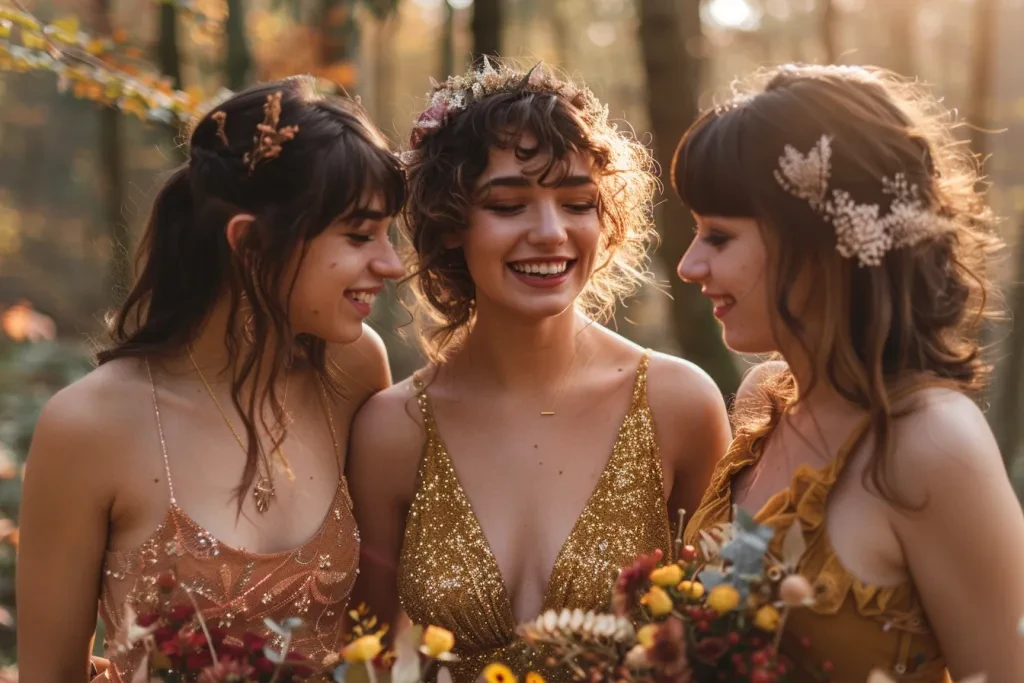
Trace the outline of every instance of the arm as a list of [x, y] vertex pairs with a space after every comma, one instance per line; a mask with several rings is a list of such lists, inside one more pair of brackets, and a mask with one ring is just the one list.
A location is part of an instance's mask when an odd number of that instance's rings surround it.
[[677, 512], [681, 509], [691, 513], [697, 509], [706, 490], [716, 463], [725, 453], [731, 439], [731, 431], [723, 397], [714, 382], [706, 373], [691, 363], [658, 353], [652, 360], [648, 383], [648, 398], [655, 418], [656, 436], [666, 477], [671, 483], [667, 504], [670, 517], [675, 524]]
[[967, 397], [941, 390], [924, 397], [925, 404], [914, 414], [902, 420], [897, 430], [896, 485], [914, 503], [927, 502], [922, 512], [894, 511], [894, 526], [930, 621], [938, 637], [954, 681], [975, 673], [987, 673], [989, 683], [1016, 683], [1024, 680], [1024, 644], [1017, 630], [1024, 608], [1024, 515], [1009, 482], [997, 446], [981, 412]]
[[407, 512], [415, 491], [417, 472], [424, 437], [410, 380], [370, 397], [357, 416], [353, 424], [348, 471], [348, 481], [361, 537], [360, 571], [350, 603], [354, 606], [365, 603], [382, 622], [394, 625], [400, 610], [397, 589], [398, 566]]
[[21, 534], [17, 563], [18, 629], [17, 640], [20, 677], [26, 683], [86, 681], [91, 641], [96, 627], [98, 599], [110, 511], [114, 497], [111, 463], [105, 461], [102, 433], [102, 416], [94, 414], [94, 408], [102, 404], [81, 393], [82, 386], [73, 386], [54, 396], [44, 409], [37, 424], [27, 462], [20, 513]]

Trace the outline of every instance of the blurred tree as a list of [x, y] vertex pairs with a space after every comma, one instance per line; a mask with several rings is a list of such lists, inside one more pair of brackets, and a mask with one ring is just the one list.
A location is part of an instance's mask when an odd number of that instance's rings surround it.
[[[1009, 337], [1009, 352], [1002, 370], [999, 374], [1001, 390], [997, 399], [992, 421], [1004, 461], [1009, 467], [1014, 462], [1020, 446], [1021, 434], [1021, 386], [1024, 375], [1024, 338], [1018, 326], [1014, 334]], [[1005, 295], [1011, 307], [1010, 316], [1011, 324], [1020, 325], [1024, 324], [1024, 215], [1019, 220], [1017, 235], [1022, 237], [1017, 247], [1016, 277], [1012, 278], [1006, 286]]]
[[915, 67], [916, 43], [916, 32], [918, 21], [918, 0], [899, 0], [887, 4], [888, 14], [888, 23], [890, 39], [888, 45], [888, 65], [891, 69], [904, 76], [913, 77], [917, 75], [917, 71]]
[[[129, 227], [123, 217], [125, 164], [122, 155], [121, 126], [121, 113], [113, 107], [103, 107], [99, 112], [100, 121], [99, 154], [100, 179], [104, 221], [106, 221], [111, 250], [108, 277], [108, 290], [117, 300], [121, 291], [129, 286], [131, 277], [131, 235]], [[112, 36], [114, 32], [111, 15], [110, 0], [94, 0], [94, 23], [100, 36]]]
[[[647, 82], [646, 97], [656, 159], [663, 169], [669, 169], [676, 145], [688, 126], [696, 118], [703, 59], [694, 55], [700, 53], [703, 39], [700, 16], [700, 0], [639, 0], [639, 36]], [[729, 396], [738, 388], [739, 375], [731, 354], [723, 345], [718, 327], [710, 312], [708, 302], [693, 285], [683, 283], [678, 277], [671, 276], [671, 285], [674, 334], [685, 357], [699, 365], [714, 378], [724, 395]], [[674, 272], [677, 261], [692, 240], [691, 217], [676, 198], [670, 197], [660, 204], [658, 222], [663, 243], [658, 251], [669, 272]]]
[[968, 105], [968, 121], [972, 129], [971, 151], [984, 161], [987, 150], [987, 129], [990, 123], [990, 103], [992, 96], [992, 82], [995, 66], [996, 43], [995, 34], [995, 0], [976, 0], [974, 9], [972, 49], [973, 59], [971, 67], [970, 91]]
[[837, 63], [839, 58], [838, 37], [838, 13], [834, 0], [822, 0], [821, 19], [820, 27], [821, 31], [821, 40], [825, 56], [826, 63], [833, 64]]
[[443, 4], [444, 18], [442, 26], [442, 35], [440, 43], [439, 78], [443, 80], [454, 73], [455, 10], [449, 1], [443, 0]]
[[[170, 79], [173, 88], [180, 91], [183, 87], [182, 70], [182, 60], [179, 46], [178, 17], [178, 8], [176, 2], [162, 1], [159, 9], [158, 38], [156, 48], [156, 59], [157, 65], [162, 75]], [[185, 159], [181, 149], [177, 143], [177, 138], [181, 130], [181, 126], [173, 125], [168, 127], [166, 131], [160, 131], [170, 138], [170, 149], [171, 163], [179, 163]]]
[[493, 56], [500, 56], [502, 48], [503, 19], [502, 4], [501, 0], [474, 0], [471, 24], [473, 39], [473, 60], [476, 64], [484, 55]]
[[249, 85], [250, 75], [253, 63], [246, 32], [245, 9], [245, 0], [227, 0], [228, 13], [225, 25], [226, 51], [225, 72], [228, 88], [234, 91], [239, 91]]

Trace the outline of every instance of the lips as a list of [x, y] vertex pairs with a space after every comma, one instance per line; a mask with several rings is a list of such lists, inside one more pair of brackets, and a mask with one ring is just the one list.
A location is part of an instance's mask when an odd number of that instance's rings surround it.
[[370, 288], [366, 289], [352, 289], [346, 290], [344, 294], [346, 299], [350, 302], [363, 317], [368, 316], [372, 310], [373, 303], [382, 290], [381, 288]]
[[711, 301], [714, 307], [713, 312], [716, 318], [721, 319], [730, 312], [736, 303], [736, 299], [729, 295], [712, 295], [706, 294]]
[[569, 259], [554, 259], [545, 261], [532, 260], [526, 261], [512, 261], [507, 264], [514, 271], [521, 274], [545, 277], [555, 277], [564, 273], [575, 263], [575, 260]]

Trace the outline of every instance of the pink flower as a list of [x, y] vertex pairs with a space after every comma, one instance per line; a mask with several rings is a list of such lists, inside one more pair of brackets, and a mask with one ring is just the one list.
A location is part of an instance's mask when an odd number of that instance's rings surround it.
[[417, 119], [413, 126], [410, 138], [410, 147], [414, 149], [418, 148], [429, 133], [433, 130], [441, 126], [445, 123], [448, 113], [449, 108], [447, 104], [442, 102], [434, 105], [425, 110]]

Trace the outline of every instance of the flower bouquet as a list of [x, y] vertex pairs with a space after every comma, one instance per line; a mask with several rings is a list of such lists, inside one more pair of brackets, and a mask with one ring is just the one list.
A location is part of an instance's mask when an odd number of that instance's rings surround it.
[[[794, 571], [805, 548], [800, 526], [795, 524], [785, 536], [780, 558], [768, 551], [774, 530], [756, 523], [748, 514], [736, 509], [735, 522], [701, 533], [700, 551], [676, 538], [673, 560], [666, 562], [661, 551], [641, 557], [621, 572], [613, 591], [611, 618], [626, 621], [628, 616], [641, 625], [638, 630], [618, 628], [612, 633], [599, 633], [586, 626], [605, 617], [568, 613], [543, 615], [537, 622], [521, 629], [525, 638], [549, 654], [549, 664], [569, 666], [579, 680], [656, 683], [785, 683], [790, 680], [791, 664], [778, 652], [779, 641], [789, 610], [813, 604], [813, 589], [807, 580]], [[822, 680], [829, 680], [829, 666], [821, 666]]]

